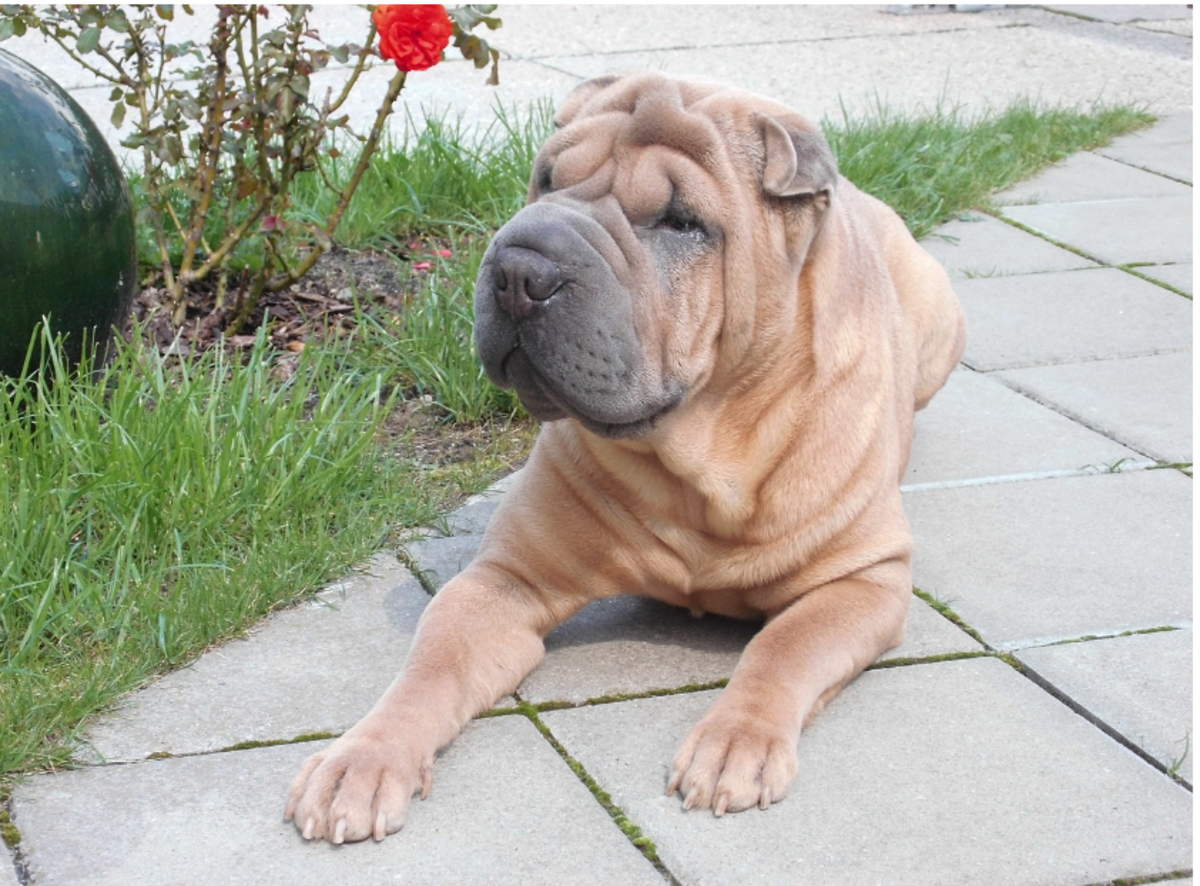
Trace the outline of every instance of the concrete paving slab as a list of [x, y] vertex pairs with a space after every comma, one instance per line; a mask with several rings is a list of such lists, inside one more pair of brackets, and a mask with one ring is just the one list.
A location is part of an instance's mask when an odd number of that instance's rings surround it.
[[926, 408], [917, 414], [912, 455], [903, 483], [906, 489], [999, 477], [1033, 475], [1047, 472], [1076, 470], [1111, 464], [1121, 459], [1145, 460], [1139, 454], [1013, 391], [988, 376], [960, 367]]
[[[974, 15], [890, 16], [880, 7], [739, 7], [735, 16], [727, 7], [547, 7], [518, 5], [501, 9], [504, 27], [486, 36], [505, 55], [500, 88], [483, 88], [481, 73], [452, 53], [436, 69], [411, 76], [403, 102], [419, 119], [448, 107], [473, 126], [495, 121], [494, 104], [523, 105], [543, 98], [558, 101], [580, 78], [619, 69], [666, 68], [682, 73], [702, 72], [774, 95], [816, 118], [840, 118], [843, 98], [856, 109], [874, 108], [878, 97], [899, 110], [955, 104], [971, 111], [1035, 94], [1049, 103], [1090, 104], [1101, 94], [1110, 100], [1144, 101], [1162, 112], [1191, 110], [1191, 58], [1174, 58], [1152, 48], [1118, 44], [1104, 47], [1105, 65], [1095, 65], [1096, 39], [1060, 28], [1032, 27], [1060, 17], [1035, 9], [1010, 8]], [[36, 36], [6, 41], [5, 48], [31, 61], [68, 88], [111, 140], [109, 90]], [[365, 12], [354, 8], [318, 8], [311, 17], [315, 27], [330, 40], [353, 39], [365, 32]], [[372, 111], [391, 69], [381, 64], [367, 72], [346, 108], [357, 120]], [[181, 36], [205, 39], [208, 13], [200, 7], [194, 17], [176, 16]], [[314, 76], [314, 88], [345, 80], [347, 69], [338, 67]], [[403, 114], [393, 119], [393, 134], [403, 134]], [[897, 69], [905, 70], [904, 87], [896, 86]], [[753, 52], [756, 64], [745, 65], [746, 52]]]
[[1192, 355], [1190, 351], [1163, 355], [1011, 370], [995, 373], [996, 378], [1088, 426], [1144, 454], [1168, 463], [1191, 462], [1193, 450], [1192, 432], [1193, 424]]
[[1088, 360], [1141, 356], [1183, 350], [1191, 347], [1191, 302], [1149, 282], [1115, 269], [1098, 269], [960, 281], [954, 286], [964, 307], [970, 332], [963, 362], [974, 369], [982, 371]]
[[1012, 7], [985, 15], [952, 15], [897, 18], [880, 5], [739, 5], [736, 9], [728, 5], [686, 7], [652, 4], [637, 6], [578, 5], [570, 6], [517, 4], [501, 7], [499, 12], [505, 23], [494, 41], [508, 53], [523, 58], [596, 54], [618, 46], [623, 52], [686, 48], [708, 48], [726, 46], [756, 46], [773, 43], [805, 44], [858, 38], [865, 35], [897, 37], [943, 31], [992, 30], [1044, 20], [1040, 10]]
[[506, 494], [521, 478], [523, 471], [519, 468], [496, 481], [483, 492], [469, 497], [463, 505], [445, 516], [444, 520], [431, 527], [419, 530], [412, 540], [413, 544], [425, 539], [453, 535], [482, 535], [493, 515]]
[[747, 643], [761, 625], [714, 616], [694, 617], [686, 610], [644, 598], [627, 596], [596, 602], [546, 636], [546, 660], [518, 687], [517, 695], [530, 702], [566, 701], [576, 703], [595, 698], [689, 685], [702, 685], [728, 678]]
[[0, 886], [20, 886], [20, 884], [14, 864], [7, 849], [0, 848]]
[[1006, 206], [1032, 204], [1068, 203], [1164, 196], [1191, 197], [1191, 186], [1095, 153], [1083, 152], [1074, 155], [1031, 179], [995, 196], [995, 201]]
[[1136, 21], [1189, 19], [1192, 11], [1183, 4], [1158, 5], [1144, 4], [1095, 4], [1081, 5], [1058, 5], [1046, 7], [1047, 9], [1114, 23], [1126, 23]]
[[1192, 657], [1193, 633], [1189, 629], [1102, 639], [1024, 650], [1016, 654], [1019, 660], [1077, 704], [1169, 768], [1182, 759], [1177, 772], [1187, 781], [1192, 782], [1193, 668]]
[[1189, 625], [1192, 615], [1192, 481], [1174, 470], [1150, 470], [905, 493], [905, 508], [915, 533], [914, 584], [951, 608], [993, 648], [1009, 650], [1090, 635], [1106, 635], [1153, 627]]
[[956, 653], [981, 651], [983, 646], [919, 598], [914, 595], [910, 605], [904, 640], [898, 647], [882, 654], [876, 661], [881, 664], [903, 660], [917, 659]]
[[310, 743], [79, 771], [29, 779], [14, 795], [15, 819], [23, 835], [22, 848], [37, 886], [117, 886], [140, 882], [157, 886], [193, 886], [197, 883], [255, 886], [270, 883], [340, 886], [345, 883], [556, 884], [629, 883], [661, 886], [661, 877], [623, 835], [561, 759], [524, 717], [500, 717], [473, 723], [439, 760], [434, 791], [428, 802], [414, 802], [403, 831], [383, 841], [336, 847], [323, 843], [305, 844], [292, 824], [281, 820], [286, 788], [301, 762], [321, 745]]
[[[939, 227], [935, 233], [921, 241], [921, 245], [945, 267], [952, 280], [1099, 267], [1096, 262], [1054, 245], [1043, 239], [990, 216], [972, 214]], [[951, 242], [938, 235], [955, 238]]]
[[1096, 65], [1096, 43], [1068, 32], [1015, 27], [1002, 29], [940, 32], [910, 39], [903, 36], [875, 36], [802, 44], [769, 44], [752, 47], [754, 64], [747, 64], [748, 47], [666, 49], [615, 54], [559, 55], [540, 60], [550, 68], [584, 78], [611, 72], [652, 69], [683, 75], [700, 73], [772, 96], [813, 119], [841, 120], [844, 106], [857, 116], [884, 104], [893, 111], [957, 107], [968, 113], [1003, 107], [1019, 98], [1038, 97], [1048, 104], [1062, 103], [1089, 106], [1102, 94], [1109, 102], [1142, 98], [1164, 114], [1191, 109], [1191, 61], [1120, 45], [1104, 46], [1105, 65]]
[[1142, 21], [1136, 23], [1138, 28], [1146, 30], [1191, 38], [1193, 34], [1193, 23], [1191, 19], [1174, 19], [1161, 21]]
[[406, 543], [403, 548], [414, 568], [435, 592], [440, 589], [452, 578], [464, 569], [478, 552], [482, 539], [482, 534], [441, 537], [436, 536]]
[[87, 762], [140, 760], [157, 753], [186, 754], [209, 752], [247, 741], [289, 740], [303, 734], [344, 731], [368, 711], [401, 668], [418, 618], [430, 599], [410, 573], [391, 556], [378, 555], [365, 572], [321, 594], [313, 602], [275, 614], [243, 638], [216, 647], [189, 666], [172, 672], [127, 699], [114, 711], [95, 720], [88, 729], [88, 744], [79, 750], [79, 759]]
[[1119, 265], [1141, 262], [1168, 263], [1192, 261], [1192, 197], [1161, 197], [1010, 207], [1003, 209], [1006, 216], [1053, 240], [1078, 249], [1108, 264]]
[[1137, 273], [1162, 282], [1180, 291], [1192, 295], [1194, 290], [1194, 272], [1192, 263], [1182, 263], [1167, 265], [1156, 265], [1136, 268]]
[[447, 528], [451, 534], [460, 535], [481, 535], [503, 498], [503, 493], [498, 492], [484, 496], [479, 496], [469, 502], [464, 506], [451, 513], [447, 518]]
[[[555, 701], [580, 703], [590, 699], [644, 693], [653, 690], [710, 684], [730, 677], [746, 645], [761, 625], [708, 615], [698, 619], [685, 610], [644, 598], [623, 597], [597, 602], [547, 636], [545, 661], [519, 686], [518, 693], [524, 700], [536, 703]], [[880, 661], [915, 658], [979, 650], [983, 647], [915, 596], [910, 609], [907, 633], [902, 645], [880, 656]]]
[[656, 846], [660, 857], [680, 883], [772, 884], [786, 882], [928, 886], [1009, 883], [1085, 884], [1187, 869], [1191, 863], [1191, 794], [996, 659], [973, 659], [866, 672], [826, 708], [800, 739], [800, 773], [788, 797], [765, 813], [757, 810], [716, 818], [706, 812], [682, 813], [679, 797], [663, 797], [668, 767], [680, 742], [717, 694], [698, 693], [546, 713], [542, 720]]
[[1150, 129], [1115, 139], [1111, 145], [1097, 149], [1096, 153], [1145, 169], [1191, 183], [1193, 179], [1193, 141], [1192, 114], [1190, 108], [1167, 116]]

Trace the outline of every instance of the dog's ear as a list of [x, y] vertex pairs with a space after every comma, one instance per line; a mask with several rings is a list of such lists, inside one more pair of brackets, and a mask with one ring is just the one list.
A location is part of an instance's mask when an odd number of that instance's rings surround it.
[[764, 156], [762, 183], [766, 193], [778, 197], [809, 196], [824, 194], [828, 200], [836, 186], [838, 175], [837, 165], [831, 149], [821, 132], [801, 122], [756, 114], [758, 129], [763, 140]]
[[622, 78], [618, 75], [604, 75], [586, 81], [573, 88], [563, 101], [555, 115], [553, 122], [556, 129], [560, 129], [569, 124], [594, 95], [617, 82]]

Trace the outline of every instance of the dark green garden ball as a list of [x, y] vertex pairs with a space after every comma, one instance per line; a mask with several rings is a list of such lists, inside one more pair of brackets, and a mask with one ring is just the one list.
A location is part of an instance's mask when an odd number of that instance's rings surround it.
[[113, 329], [126, 320], [136, 288], [137, 257], [132, 206], [126, 182], [114, 154], [90, 118], [56, 82], [12, 54], [0, 49], [0, 373], [15, 375], [22, 369], [34, 330], [43, 316], [49, 316], [52, 333], [65, 337], [65, 354], [73, 364], [81, 358], [84, 341], [100, 346], [100, 360]]

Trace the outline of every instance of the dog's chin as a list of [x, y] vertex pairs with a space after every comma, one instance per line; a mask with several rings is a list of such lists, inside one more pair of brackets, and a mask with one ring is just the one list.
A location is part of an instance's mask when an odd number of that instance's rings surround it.
[[504, 359], [503, 366], [506, 385], [514, 390], [528, 413], [538, 421], [549, 422], [566, 418], [574, 420], [595, 435], [610, 439], [639, 439], [650, 433], [663, 417], [675, 409], [683, 399], [682, 393], [665, 392], [663, 396], [651, 402], [639, 403], [635, 409], [621, 409], [619, 413], [605, 415], [605, 410], [586, 404], [578, 404], [557, 392], [551, 382], [535, 369], [522, 349], [517, 348]]

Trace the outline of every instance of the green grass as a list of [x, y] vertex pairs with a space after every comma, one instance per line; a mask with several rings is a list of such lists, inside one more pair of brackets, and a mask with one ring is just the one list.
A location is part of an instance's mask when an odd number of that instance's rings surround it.
[[261, 615], [318, 587], [379, 547], [391, 526], [433, 520], [440, 503], [437, 491], [400, 460], [383, 458], [374, 435], [391, 402], [380, 376], [355, 372], [335, 349], [304, 354], [295, 365], [272, 360], [264, 334], [244, 361], [231, 361], [218, 351], [173, 367], [153, 350], [123, 345], [105, 373], [68, 372], [52, 342], [42, 339], [49, 359], [42, 374], [0, 382], [0, 498], [7, 507], [0, 531], [0, 771], [63, 763], [64, 741], [80, 717], [140, 682], [149, 672], [190, 658], [213, 641], [241, 630]]
[[1145, 127], [1156, 118], [1131, 106], [1097, 105], [1089, 113], [1079, 109], [1041, 108], [1032, 102], [1018, 101], [1000, 112], [970, 117], [955, 109], [940, 108], [925, 116], [904, 116], [882, 107], [868, 117], [852, 117], [845, 113], [840, 121], [825, 121], [823, 126], [844, 175], [862, 189], [885, 201], [899, 213], [918, 240], [965, 210], [991, 208], [991, 194], [1031, 177], [1045, 167], [1076, 152], [1100, 146], [1115, 137]]
[[455, 261], [439, 260], [422, 283], [422, 289], [403, 313], [391, 316], [359, 314], [360, 345], [356, 350], [356, 360], [363, 366], [387, 366], [414, 394], [430, 396], [453, 421], [475, 423], [499, 416], [519, 415], [521, 406], [513, 392], [495, 387], [487, 378], [476, 355], [473, 339], [473, 290], [483, 250], [455, 248]]
[[[446, 122], [431, 125], [405, 147], [382, 153], [351, 207], [338, 240], [350, 248], [387, 247], [425, 236], [450, 245], [455, 253], [422, 278], [409, 305], [395, 317], [362, 309], [355, 337], [310, 344], [297, 363], [269, 352], [264, 335], [243, 361], [213, 353], [173, 362], [137, 345], [121, 347], [106, 373], [69, 372], [50, 354], [45, 372], [35, 378], [0, 381], [0, 498], [7, 510], [0, 527], [0, 774], [64, 764], [80, 720], [166, 667], [178, 664], [334, 578], [379, 546], [391, 528], [430, 522], [448, 497], [486, 478], [483, 470], [433, 468], [378, 435], [395, 391], [428, 395], [455, 421], [475, 422], [512, 414], [516, 401], [486, 383], [471, 347], [471, 292], [476, 271], [489, 233], [523, 203], [529, 165], [549, 122], [544, 108], [478, 137]], [[846, 176], [894, 206], [918, 235], [967, 208], [987, 207], [990, 193], [1027, 177], [1047, 163], [1149, 123], [1147, 114], [1106, 108], [1093, 115], [1019, 105], [989, 118], [968, 120], [947, 111], [916, 120], [881, 111], [876, 117], [826, 125]], [[294, 211], [316, 213], [323, 197], [306, 183], [297, 194]], [[503, 461], [484, 444], [473, 459]]]
[[[383, 145], [372, 161], [338, 230], [338, 241], [351, 249], [401, 247], [415, 234], [450, 230], [487, 237], [524, 204], [533, 160], [539, 146], [552, 130], [550, 106], [540, 103], [523, 115], [499, 108], [496, 122], [483, 130], [468, 130], [460, 119], [430, 118], [422, 129], [410, 116], [406, 122], [406, 135], [397, 142]], [[298, 179], [292, 201], [298, 218], [315, 221], [325, 216], [335, 201], [328, 191], [318, 187], [320, 181], [312, 175]], [[348, 177], [354, 162], [347, 156], [332, 166], [331, 181], [340, 186]]]

